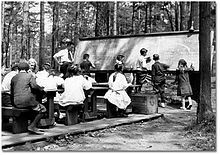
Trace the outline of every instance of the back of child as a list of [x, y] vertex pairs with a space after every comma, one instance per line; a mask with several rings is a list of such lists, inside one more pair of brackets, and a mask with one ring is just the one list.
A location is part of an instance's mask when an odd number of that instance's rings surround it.
[[72, 65], [68, 67], [68, 76], [65, 80], [63, 85], [64, 89], [64, 91], [62, 95], [61, 96], [61, 106], [74, 105], [79, 104], [83, 104], [85, 97], [84, 90], [87, 90], [91, 88], [92, 87], [92, 83], [80, 74], [80, 70], [79, 66], [75, 65]]

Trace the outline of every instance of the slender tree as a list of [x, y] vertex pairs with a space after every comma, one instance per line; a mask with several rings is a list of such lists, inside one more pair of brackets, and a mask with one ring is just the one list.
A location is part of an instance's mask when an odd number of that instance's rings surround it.
[[53, 8], [53, 19], [52, 34], [52, 52], [51, 57], [52, 67], [55, 68], [57, 67], [53, 58], [53, 56], [56, 52], [56, 50], [58, 46], [58, 38], [59, 22], [59, 3], [57, 2], [52, 2], [52, 4], [51, 4]]
[[148, 31], [148, 7], [147, 2], [143, 3], [145, 4], [145, 25], [144, 32], [147, 33]]
[[27, 49], [28, 35], [28, 34], [29, 18], [28, 19], [29, 15], [29, 3], [28, 1], [24, 1], [23, 4], [23, 19], [22, 34], [22, 41], [21, 39], [22, 43], [21, 54], [21, 59], [27, 59], [27, 54], [28, 56], [27, 51], [28, 53]]
[[196, 30], [200, 29], [199, 28], [199, 2], [193, 1], [192, 0], [191, 5], [190, 17], [189, 24], [189, 29], [192, 25], [191, 24], [193, 23], [193, 28]]
[[113, 35], [117, 35], [117, 1], [115, 1], [114, 4], [114, 14], [113, 27]]
[[44, 35], [44, 3], [42, 0], [40, 3], [40, 34], [39, 49], [39, 69], [42, 70], [42, 66], [43, 66], [45, 60], [44, 59], [44, 52], [45, 54], [44, 47], [45, 38]]

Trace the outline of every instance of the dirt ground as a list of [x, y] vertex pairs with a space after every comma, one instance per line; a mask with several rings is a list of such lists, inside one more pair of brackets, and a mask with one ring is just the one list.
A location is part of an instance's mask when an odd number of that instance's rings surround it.
[[68, 135], [54, 139], [49, 139], [44, 142], [40, 142], [32, 144], [28, 143], [25, 145], [6, 149], [9, 151], [60, 151], [64, 152], [71, 151], [90, 151], [88, 152], [97, 151], [111, 152], [126, 151], [186, 151], [190, 151], [187, 149], [187, 145], [191, 140], [184, 136], [184, 128], [195, 118], [196, 114], [196, 108], [197, 106], [195, 102], [193, 102], [193, 107], [191, 111], [184, 111], [179, 109], [180, 105], [178, 104], [169, 104], [164, 108], [159, 107], [158, 112], [164, 114], [164, 117], [155, 119], [149, 121], [120, 126], [115, 127], [93, 132], [91, 132], [79, 135]]

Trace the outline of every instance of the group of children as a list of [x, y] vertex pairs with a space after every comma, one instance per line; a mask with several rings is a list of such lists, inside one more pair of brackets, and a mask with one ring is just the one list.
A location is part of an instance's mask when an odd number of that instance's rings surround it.
[[[28, 127], [28, 130], [33, 133], [42, 134], [42, 132], [37, 128], [37, 124], [42, 117], [46, 110], [45, 106], [42, 103], [42, 99], [45, 95], [44, 92], [51, 90], [56, 90], [58, 86], [64, 87], [64, 92], [59, 97], [60, 105], [64, 107], [71, 104], [83, 104], [85, 97], [84, 90], [92, 89], [92, 84], [90, 72], [90, 67], [95, 67], [89, 60], [89, 55], [86, 53], [83, 57], [83, 61], [79, 66], [72, 63], [69, 63], [66, 69], [65, 76], [51, 69], [49, 63], [44, 64], [42, 71], [36, 72], [36, 62], [32, 58], [29, 63], [21, 62], [12, 68], [12, 72], [5, 77], [2, 83], [2, 90], [10, 89], [9, 95], [11, 100], [11, 105], [12, 105], [18, 108], [27, 108], [31, 109], [36, 113], [35, 118]], [[131, 102], [130, 98], [126, 92], [126, 89], [131, 85], [133, 80], [128, 82], [123, 72], [124, 68], [124, 55], [118, 55], [114, 68], [115, 72], [110, 75], [108, 82], [109, 88], [104, 97], [106, 99], [112, 104], [116, 106], [121, 116], [127, 116], [124, 111]], [[182, 109], [184, 110], [192, 108], [192, 99], [191, 101], [192, 90], [190, 85], [188, 71], [193, 70], [193, 67], [188, 68], [185, 60], [179, 60], [178, 67], [176, 71], [176, 80], [173, 82], [178, 84], [177, 95], [180, 95], [182, 100]], [[159, 62], [159, 55], [154, 53], [153, 58], [155, 62], [152, 66], [152, 70], [151, 81], [156, 90], [161, 94], [161, 106], [165, 107], [164, 87], [166, 82], [165, 73], [169, 66]], [[147, 49], [140, 49], [141, 56], [138, 67], [142, 70], [147, 71], [146, 64], [152, 60], [148, 57], [146, 57]], [[145, 81], [149, 82], [149, 76], [143, 75], [145, 76], [140, 75], [141, 81], [140, 79], [142, 85]], [[186, 96], [187, 98], [188, 96], [189, 104], [186, 108], [185, 103]]]

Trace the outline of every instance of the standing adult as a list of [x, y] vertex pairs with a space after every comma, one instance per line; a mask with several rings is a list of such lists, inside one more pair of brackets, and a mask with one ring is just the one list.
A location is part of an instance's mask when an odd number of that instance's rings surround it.
[[136, 75], [137, 80], [136, 81], [137, 84], [140, 85], [141, 85], [139, 92], [141, 90], [142, 85], [146, 82], [150, 82], [151, 78], [152, 77], [148, 74], [147, 73], [147, 62], [148, 64], [151, 60], [151, 58], [146, 56], [148, 55], [147, 54], [148, 50], [144, 48], [143, 47], [140, 51], [140, 55], [138, 59], [137, 65], [137, 69], [138, 71]]
[[72, 43], [70, 39], [64, 39], [63, 41], [62, 39], [61, 46], [61, 50], [58, 51], [53, 57], [56, 63], [59, 64], [60, 68], [60, 71], [63, 75], [64, 80], [66, 78], [67, 68], [73, 61], [73, 55], [71, 51], [71, 43]]
[[84, 75], [91, 76], [90, 71], [90, 67], [95, 68], [95, 66], [89, 59], [89, 54], [84, 54], [83, 57], [83, 61], [84, 62], [80, 63], [80, 67], [83, 74]]
[[165, 71], [170, 67], [167, 65], [159, 62], [159, 56], [158, 54], [154, 54], [153, 56], [153, 60], [156, 62], [152, 65], [152, 81], [155, 89], [157, 90], [161, 97], [160, 105], [161, 107], [165, 107], [165, 84], [166, 82]]

